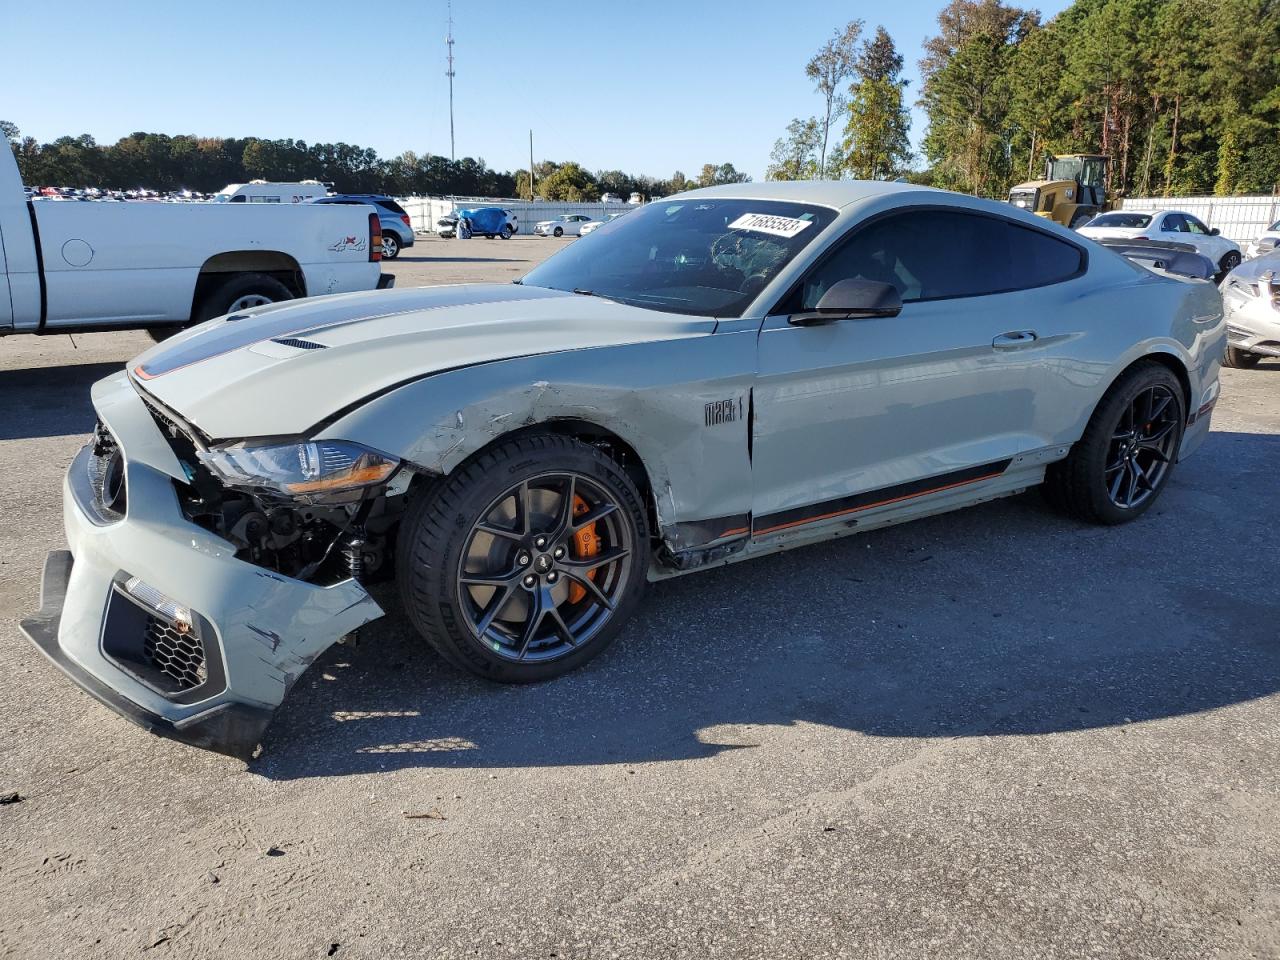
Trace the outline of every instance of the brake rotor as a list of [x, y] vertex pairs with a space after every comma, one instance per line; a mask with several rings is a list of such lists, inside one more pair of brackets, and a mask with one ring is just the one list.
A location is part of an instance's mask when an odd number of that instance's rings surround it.
[[[571, 549], [575, 558], [581, 560], [596, 556], [600, 551], [602, 542], [597, 533], [597, 523], [592, 523], [576, 531], [572, 539]], [[587, 589], [578, 583], [570, 581], [568, 598], [571, 603], [578, 603], [586, 597]], [[590, 507], [581, 495], [575, 495], [573, 507], [573, 516], [578, 517], [589, 512]], [[593, 568], [585, 576], [594, 581], [597, 571]]]

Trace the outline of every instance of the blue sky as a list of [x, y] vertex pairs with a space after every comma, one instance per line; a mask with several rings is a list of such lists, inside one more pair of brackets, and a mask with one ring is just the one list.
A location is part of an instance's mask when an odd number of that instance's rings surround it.
[[[889, 4], [849, 4], [824, 0], [719, 2], [651, 0], [645, 3], [483, 0], [454, 0], [457, 154], [480, 157], [501, 170], [528, 164], [528, 128], [533, 127], [536, 159], [577, 160], [588, 166], [668, 177], [677, 168], [692, 176], [706, 162], [730, 162], [760, 180], [773, 144], [793, 117], [818, 113], [821, 102], [803, 73], [803, 64], [836, 27], [853, 18], [886, 25], [906, 60], [909, 98], [915, 100], [921, 41], [933, 32], [941, 0], [902, 0]], [[418, 0], [412, 4], [336, 2], [131, 2], [115, 4], [67, 0], [49, 5], [9, 3], [5, 15], [6, 80], [0, 95], [0, 116], [41, 140], [86, 132], [105, 143], [137, 130], [222, 136], [298, 137], [308, 142], [343, 141], [373, 147], [385, 158], [409, 149], [449, 155], [449, 117], [445, 66], [446, 0]], [[923, 116], [913, 113], [912, 142], [923, 135]], [[1062, 0], [1040, 5], [1046, 17], [1067, 6]]]

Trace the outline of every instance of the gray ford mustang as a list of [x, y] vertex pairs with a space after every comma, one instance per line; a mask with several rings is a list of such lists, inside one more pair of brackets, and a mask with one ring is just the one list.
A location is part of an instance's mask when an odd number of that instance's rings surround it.
[[49, 555], [39, 612], [22, 622], [25, 633], [85, 691], [154, 732], [247, 759], [289, 688], [323, 650], [383, 613], [365, 586], [394, 576], [409, 619], [448, 662], [499, 681], [541, 681], [586, 663], [610, 644], [652, 580], [949, 510], [1043, 485], [1051, 501], [1083, 520], [1111, 525], [1141, 516], [1208, 432], [1226, 339], [1218, 289], [1160, 253], [1145, 266], [1009, 206], [903, 184], [810, 182], [737, 185], [685, 193], [641, 208], [568, 247], [512, 285], [461, 285], [326, 297], [271, 305], [211, 320], [152, 349], [91, 391], [100, 424], [64, 480], [66, 550]]

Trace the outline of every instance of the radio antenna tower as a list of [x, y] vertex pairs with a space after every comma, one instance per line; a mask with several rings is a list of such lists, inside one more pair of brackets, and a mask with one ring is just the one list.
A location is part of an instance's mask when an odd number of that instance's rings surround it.
[[453, 47], [455, 42], [452, 33], [452, 1], [448, 1], [448, 31], [446, 40], [447, 48], [447, 60], [448, 68], [446, 72], [449, 82], [449, 101], [451, 156], [451, 161], [456, 160], [456, 152], [454, 131], [453, 82], [455, 76]]

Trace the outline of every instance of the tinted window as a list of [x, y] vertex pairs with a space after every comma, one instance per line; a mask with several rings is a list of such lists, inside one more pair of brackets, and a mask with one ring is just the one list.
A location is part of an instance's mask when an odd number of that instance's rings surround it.
[[1190, 232], [1185, 220], [1182, 214], [1170, 214], [1165, 216], [1162, 229], [1168, 232]]
[[384, 207], [399, 215], [405, 215], [405, 209], [393, 200], [389, 199], [380, 199], [375, 202], [380, 206]]
[[929, 210], [893, 215], [856, 230], [802, 282], [797, 301], [790, 304], [789, 312], [814, 308], [825, 292], [836, 282], [847, 277], [889, 283], [896, 287], [904, 302], [981, 295], [1040, 286], [1064, 280], [1076, 274], [1083, 267], [1083, 254], [1074, 246], [1031, 228], [1026, 228], [998, 218], [944, 210]]

